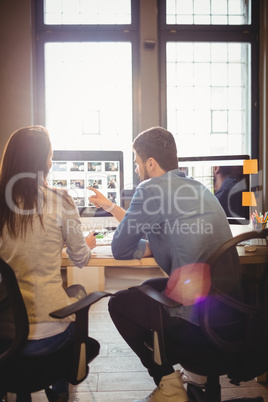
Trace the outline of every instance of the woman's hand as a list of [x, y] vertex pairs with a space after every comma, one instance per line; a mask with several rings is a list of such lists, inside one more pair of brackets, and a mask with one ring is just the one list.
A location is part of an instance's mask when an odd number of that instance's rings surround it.
[[92, 231], [85, 239], [88, 246], [91, 250], [95, 248], [96, 246], [96, 236], [93, 234], [96, 232]]
[[95, 193], [95, 195], [90, 196], [89, 199], [90, 203], [94, 204], [97, 208], [103, 207], [102, 208], [106, 211], [110, 213], [115, 206], [115, 205], [112, 201], [108, 200], [104, 195], [94, 188], [90, 187], [87, 187], [87, 188]]

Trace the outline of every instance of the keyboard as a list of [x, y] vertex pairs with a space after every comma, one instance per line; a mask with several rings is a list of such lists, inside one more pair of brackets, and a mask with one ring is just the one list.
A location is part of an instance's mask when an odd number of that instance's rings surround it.
[[268, 244], [266, 239], [260, 238], [255, 238], [257, 239], [252, 239], [243, 241], [237, 244], [237, 246], [253, 245], [256, 246], [267, 246], [267, 244]]
[[[95, 231], [96, 235], [96, 242], [97, 246], [104, 245], [110, 245], [112, 241], [114, 233], [115, 230], [111, 230], [103, 229], [104, 230], [97, 231], [97, 230]], [[83, 233], [84, 237], [88, 236], [90, 232], [88, 231], [84, 231]]]
[[263, 246], [267, 246], [267, 240], [264, 238], [257, 238], [255, 239], [250, 239], [249, 243], [251, 244], [249, 245]]

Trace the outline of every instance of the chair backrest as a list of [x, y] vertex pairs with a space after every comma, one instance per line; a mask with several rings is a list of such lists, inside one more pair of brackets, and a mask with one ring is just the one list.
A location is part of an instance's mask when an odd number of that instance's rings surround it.
[[267, 361], [268, 357], [268, 299], [267, 295], [268, 285], [268, 264], [260, 263], [250, 264], [243, 266], [238, 261], [237, 269], [240, 273], [240, 288], [241, 294], [237, 298], [235, 292], [232, 294], [227, 294], [219, 288], [213, 279], [221, 269], [222, 264], [228, 264], [228, 259], [230, 252], [235, 253], [237, 244], [252, 239], [268, 237], [268, 228], [259, 232], [251, 232], [242, 234], [231, 239], [218, 248], [211, 256], [208, 261], [211, 268], [212, 283], [208, 297], [201, 301], [199, 307], [199, 316], [200, 326], [212, 343], [227, 353], [234, 353], [247, 358], [247, 364], [244, 363], [244, 369], [240, 379], [245, 381], [249, 378], [259, 375], [257, 372], [263, 373], [268, 367]]
[[0, 366], [5, 364], [7, 360], [12, 358], [23, 346], [27, 340], [29, 329], [29, 325], [27, 313], [25, 305], [13, 270], [5, 261], [0, 258]]

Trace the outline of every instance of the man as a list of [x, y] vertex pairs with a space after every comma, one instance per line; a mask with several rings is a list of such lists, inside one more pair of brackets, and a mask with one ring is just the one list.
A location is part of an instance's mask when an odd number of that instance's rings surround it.
[[[90, 202], [111, 212], [120, 222], [112, 242], [113, 255], [117, 259], [133, 259], [153, 255], [160, 267], [169, 275], [178, 268], [189, 263], [205, 262], [211, 253], [232, 236], [224, 211], [213, 194], [200, 183], [185, 176], [178, 168], [177, 150], [174, 138], [170, 132], [160, 127], [153, 127], [138, 135], [133, 143], [135, 170], [142, 181], [137, 188], [127, 212], [113, 204], [97, 191], [90, 198]], [[152, 359], [152, 352], [144, 345], [151, 342], [150, 322], [158, 311], [158, 306], [136, 289], [128, 289], [117, 293], [109, 302], [109, 311], [112, 319], [121, 335], [139, 357], [158, 387], [155, 391], [142, 401], [159, 402], [188, 401], [179, 373], [174, 372], [172, 364], [158, 366]], [[180, 342], [195, 342], [204, 348], [208, 343], [198, 325], [197, 319], [193, 314], [192, 306], [183, 306], [169, 311], [163, 310], [163, 316], [165, 327], [166, 353], [172, 355], [168, 348], [169, 337], [174, 337]], [[224, 268], [219, 285], [223, 290], [231, 292], [228, 285], [239, 282], [234, 265], [231, 261]], [[167, 280], [161, 278], [147, 281], [148, 284], [161, 291], [166, 288]], [[228, 277], [230, 281], [223, 281], [222, 277]]]
[[238, 218], [245, 216], [245, 210], [247, 208], [242, 205], [242, 195], [243, 191], [246, 191], [246, 186], [245, 179], [243, 179], [243, 171], [242, 167], [238, 166], [215, 166], [213, 170], [214, 194], [219, 201], [225, 212], [227, 217]]

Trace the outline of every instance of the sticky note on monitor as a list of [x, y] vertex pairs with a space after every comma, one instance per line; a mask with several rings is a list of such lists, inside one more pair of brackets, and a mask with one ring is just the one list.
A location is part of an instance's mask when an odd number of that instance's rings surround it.
[[242, 206], [257, 206], [256, 200], [254, 192], [242, 192]]
[[251, 159], [247, 160], [244, 160], [243, 163], [243, 174], [257, 174], [258, 172], [258, 160], [256, 159]]

